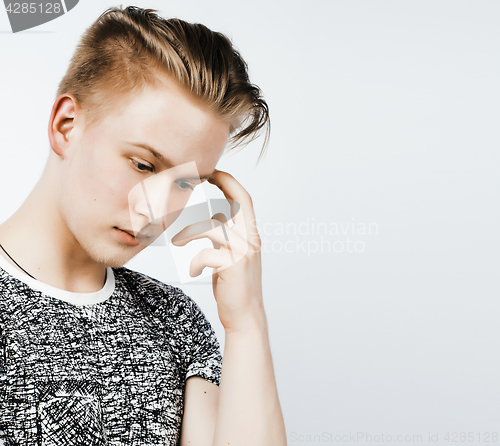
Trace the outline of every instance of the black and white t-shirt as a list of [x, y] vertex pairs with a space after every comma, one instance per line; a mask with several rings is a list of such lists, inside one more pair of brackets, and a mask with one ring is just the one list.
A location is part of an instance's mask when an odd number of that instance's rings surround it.
[[178, 442], [182, 420], [185, 383], [188, 377], [197, 375], [219, 386], [222, 360], [218, 341], [210, 324], [197, 304], [180, 290], [127, 268], [108, 268], [106, 285], [100, 291], [93, 293], [73, 293], [49, 286], [33, 279], [18, 270], [0, 256], [0, 446], [63, 446], [174, 445]]

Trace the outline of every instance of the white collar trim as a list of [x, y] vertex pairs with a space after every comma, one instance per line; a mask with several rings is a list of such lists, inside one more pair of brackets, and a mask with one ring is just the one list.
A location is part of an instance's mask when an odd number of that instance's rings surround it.
[[31, 288], [39, 291], [48, 296], [58, 299], [76, 306], [92, 305], [106, 301], [113, 293], [115, 289], [115, 277], [111, 267], [107, 267], [107, 275], [106, 282], [100, 291], [89, 293], [79, 293], [67, 291], [44, 283], [31, 277], [17, 268], [8, 261], [4, 256], [0, 254], [0, 267], [14, 277], [27, 285]]

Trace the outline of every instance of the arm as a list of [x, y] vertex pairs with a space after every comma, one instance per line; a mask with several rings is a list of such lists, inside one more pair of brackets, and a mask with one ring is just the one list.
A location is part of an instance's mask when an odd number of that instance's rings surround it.
[[258, 326], [237, 332], [226, 333], [226, 337], [221, 382], [214, 446], [231, 444], [236, 445], [282, 446], [287, 444], [284, 424], [276, 386], [267, 331], [264, 320], [262, 326]]
[[[277, 391], [272, 362], [265, 311], [263, 306], [261, 273], [260, 238], [255, 227], [255, 217], [250, 196], [232, 176], [217, 170], [211, 182], [220, 188], [232, 205], [233, 225], [230, 229], [222, 215], [214, 215], [212, 223], [218, 222], [213, 229], [203, 231], [203, 222], [187, 227], [171, 240], [177, 246], [198, 238], [207, 237], [213, 242], [215, 249], [203, 250], [192, 261], [190, 274], [197, 277], [205, 267], [214, 267], [213, 286], [219, 317], [225, 330], [225, 342], [220, 389], [215, 389], [216, 385], [206, 382], [201, 378], [191, 378], [187, 380], [185, 398], [185, 412], [181, 436], [181, 446], [207, 445], [220, 446], [281, 446], [286, 445], [286, 433]], [[241, 205], [240, 212], [233, 209], [234, 203]]]
[[186, 381], [185, 406], [181, 436], [181, 446], [242, 445], [265, 445], [280, 446], [286, 444], [286, 435], [274, 377], [267, 329], [259, 329], [227, 334], [226, 337], [220, 389], [217, 385], [197, 376], [191, 377]]
[[198, 376], [193, 376], [187, 379], [185, 391], [184, 408], [184, 412], [181, 431], [181, 446], [211, 446], [213, 443], [219, 397], [219, 387], [215, 384], [208, 381]]

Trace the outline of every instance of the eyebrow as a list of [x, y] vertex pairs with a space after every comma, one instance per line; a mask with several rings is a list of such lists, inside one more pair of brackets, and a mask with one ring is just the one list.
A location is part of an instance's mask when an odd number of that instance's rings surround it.
[[[165, 157], [160, 153], [153, 148], [148, 145], [143, 143], [129, 142], [129, 144], [137, 147], [142, 148], [148, 151], [159, 161], [166, 166], [170, 168], [175, 167], [173, 162], [169, 159]], [[206, 180], [212, 178], [213, 172], [212, 173], [204, 175], [197, 177], [196, 176], [190, 177], [184, 177], [184, 179], [195, 179]]]

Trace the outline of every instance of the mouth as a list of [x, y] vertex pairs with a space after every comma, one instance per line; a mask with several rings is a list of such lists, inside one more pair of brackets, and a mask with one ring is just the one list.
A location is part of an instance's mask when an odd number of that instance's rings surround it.
[[121, 229], [117, 227], [113, 228], [117, 230], [118, 237], [122, 243], [124, 243], [131, 246], [137, 246], [141, 243], [139, 242], [140, 238], [133, 235], [133, 231]]
[[133, 237], [135, 237], [134, 232], [130, 230], [127, 230], [116, 227], [113, 228], [116, 229], [126, 233]]

